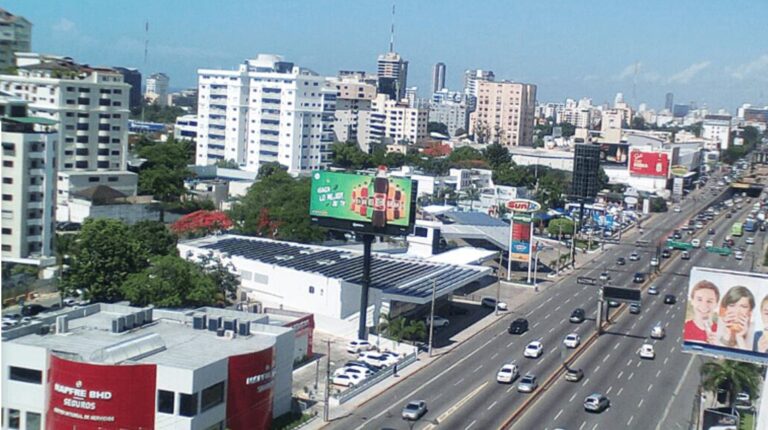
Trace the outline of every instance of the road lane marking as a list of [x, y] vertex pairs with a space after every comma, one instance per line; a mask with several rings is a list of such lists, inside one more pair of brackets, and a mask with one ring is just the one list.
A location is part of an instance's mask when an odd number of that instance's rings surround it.
[[678, 395], [684, 381], [685, 381], [686, 377], [692, 366], [694, 361], [694, 356], [691, 356], [688, 364], [685, 371], [684, 371], [683, 375], [673, 393], [673, 398], [668, 403], [663, 415], [660, 420], [656, 427], [656, 430], [660, 430], [662, 424], [666, 419], [670, 409], [675, 399]]
[[619, 391], [617, 393], [617, 397], [620, 396], [623, 391], [623, 387], [620, 387]]
[[548, 313], [544, 318], [546, 320], [548, 320], [550, 318], [551, 314], [552, 313]]
[[620, 343], [616, 343], [613, 349], [616, 350], [620, 345]]
[[604, 363], [609, 359], [610, 355], [610, 353], [606, 355], [602, 361]]
[[632, 415], [627, 422], [627, 427], [630, 427], [633, 420], [634, 415]]
[[638, 408], [640, 408], [641, 407], [644, 401], [644, 398], [641, 398], [640, 403], [639, 401]]
[[634, 374], [634, 372], [631, 372], [628, 378], [628, 381], [631, 380]]
[[607, 395], [608, 393], [609, 395], [612, 390], [612, 386], [611, 386], [607, 389], [606, 394]]
[[665, 365], [667, 364], [669, 357], [665, 357], [664, 364]]
[[475, 373], [481, 369], [482, 369], [483, 365], [482, 364], [478, 366], [473, 372], [474, 373]]
[[597, 373], [599, 371], [600, 365], [598, 365], [595, 369], [594, 373]]
[[511, 341], [507, 346], [507, 348], [511, 347], [514, 343], [514, 341]]
[[549, 333], [552, 333], [556, 328], [557, 327], [552, 327], [549, 331]]
[[466, 403], [473, 397], [477, 395], [488, 383], [488, 381], [486, 381], [455, 404], [445, 412], [436, 419], [437, 423], [443, 422], [452, 414]]
[[586, 424], [586, 421], [583, 421], [579, 428], [579, 430], [582, 430]]
[[494, 401], [487, 409], [487, 410], [491, 410], [498, 402], [499, 401]]
[[538, 322], [536, 323], [531, 327], [536, 328], [540, 323], [540, 322]]
[[620, 379], [622, 376], [624, 372], [622, 371], [621, 370], [617, 377], [617, 379]]
[[642, 360], [639, 360], [636, 367], [640, 368], [639, 367], [641, 366], [642, 362]]
[[464, 380], [464, 378], [462, 378], [459, 380], [455, 383], [454, 382], [454, 386], [457, 386], [461, 384]]
[[661, 372], [661, 370], [658, 370], [656, 376], [656, 378], [658, 378]]
[[582, 384], [583, 387], [586, 386], [587, 382], [588, 384], [589, 379], [588, 377]]
[[574, 393], [569, 400], [569, 402], [573, 402], [573, 401], [578, 393]]
[[632, 362], [632, 359], [629, 359], [626, 365], [626, 366], [630, 366]]
[[563, 305], [559, 305], [559, 306], [555, 308], [555, 311], [558, 311], [562, 306]]
[[476, 422], [478, 420], [473, 420], [466, 428], [465, 426], [465, 430], [469, 430]]
[[554, 419], [556, 421], [563, 412], [563, 409], [560, 409], [560, 410], [556, 415]]
[[491, 357], [491, 359], [495, 359], [498, 355], [498, 353], [494, 353]]
[[592, 430], [596, 430], [598, 427], [598, 423], [596, 423], [592, 428]]
[[507, 393], [511, 392], [515, 387], [513, 386], [515, 385], [511, 386], [506, 390]]
[[653, 387], [653, 383], [650, 383], [647, 390], [649, 392], [651, 391]]

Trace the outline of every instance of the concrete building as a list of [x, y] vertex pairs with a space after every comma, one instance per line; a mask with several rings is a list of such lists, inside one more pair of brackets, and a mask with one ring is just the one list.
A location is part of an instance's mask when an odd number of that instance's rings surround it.
[[432, 93], [437, 92], [445, 88], [445, 81], [446, 67], [444, 63], [440, 62], [435, 64], [433, 68], [432, 85]]
[[728, 149], [730, 144], [731, 124], [731, 117], [728, 115], [706, 115], [702, 125], [702, 138], [715, 140], [719, 142], [719, 150], [723, 151]]
[[5, 69], [15, 65], [14, 53], [19, 52], [27, 52], [31, 51], [32, 23], [22, 16], [14, 15], [4, 9], [0, 8], [0, 69]]
[[328, 165], [332, 144], [334, 140], [333, 125], [337, 90], [322, 77], [312, 71], [287, 62], [280, 56], [259, 54], [257, 58], [244, 61], [237, 70], [202, 69], [198, 71], [199, 81], [198, 130], [196, 158], [196, 165], [214, 164], [218, 160], [235, 160], [244, 170], [256, 172], [263, 163], [277, 162], [287, 167], [291, 175], [324, 168]]
[[145, 99], [150, 104], [156, 104], [162, 107], [168, 106], [169, 83], [170, 79], [165, 73], [156, 73], [149, 76], [146, 81]]
[[191, 114], [178, 117], [174, 125], [174, 138], [178, 140], [182, 139], [191, 140], [196, 140], [197, 137], [198, 121], [196, 114]]
[[470, 133], [476, 136], [481, 129], [485, 129], [489, 142], [497, 142], [503, 145], [512, 146], [531, 146], [533, 142], [534, 112], [536, 101], [536, 85], [508, 82], [501, 82], [479, 81], [477, 85], [477, 107], [470, 115]]
[[[115, 219], [130, 225], [146, 220], [153, 221], [161, 221], [161, 208], [159, 202], [153, 200], [152, 196], [128, 196], [106, 185], [97, 185], [92, 187], [84, 189], [71, 193], [66, 205], [61, 206], [56, 213], [56, 218], [58, 222], [81, 224], [88, 218], [99, 219]], [[166, 221], [169, 221], [170, 215], [166, 214]]]
[[131, 86], [128, 99], [129, 101], [129, 108], [132, 110], [136, 110], [140, 108], [142, 103], [142, 76], [140, 71], [135, 68], [115, 67], [115, 69], [123, 75], [123, 81]]
[[[27, 101], [29, 115], [51, 119], [57, 123], [56, 148], [55, 157], [59, 180], [57, 187], [57, 204], [66, 204], [70, 187], [75, 183], [61, 183], [64, 173], [80, 172], [89, 177], [102, 177], [104, 182], [113, 181], [109, 185], [129, 195], [136, 195], [137, 175], [126, 171], [128, 140], [128, 99], [130, 86], [123, 81], [123, 75], [114, 69], [77, 64], [70, 58], [48, 56], [32, 53], [17, 56], [19, 68], [18, 75], [0, 75], [0, 89]], [[84, 188], [94, 186], [100, 179], [84, 184]]]
[[468, 106], [464, 100], [457, 102], [450, 100], [446, 100], [439, 103], [431, 102], [429, 110], [429, 122], [436, 122], [446, 124], [450, 136], [455, 136], [459, 129], [467, 131], [469, 116]]
[[391, 99], [398, 101], [406, 97], [408, 62], [402, 58], [398, 53], [391, 51], [378, 56], [377, 68], [378, 86], [378, 92], [386, 95]]
[[371, 107], [372, 113], [370, 121], [370, 134], [372, 143], [395, 144], [417, 144], [428, 138], [429, 109], [411, 107], [406, 103], [389, 99], [387, 95], [379, 93], [372, 102]]
[[3, 262], [34, 262], [42, 264], [53, 255], [55, 192], [56, 177], [54, 160], [57, 143], [57, 135], [53, 120], [28, 116], [28, 102], [4, 95], [0, 95], [0, 133], [2, 140], [2, 258]]
[[673, 93], [669, 92], [665, 94], [665, 100], [664, 109], [665, 109], [671, 112], [673, 110], [674, 104], [674, 97]]
[[369, 126], [371, 117], [371, 104], [377, 93], [376, 80], [369, 77], [363, 72], [353, 74], [348, 73], [329, 80], [331, 85], [334, 85], [337, 91], [334, 129], [338, 141], [350, 141], [357, 142], [364, 151], [368, 152], [371, 139], [371, 130]]
[[477, 69], [472, 69], [470, 70], [466, 70], [464, 76], [464, 91], [468, 96], [477, 97], [478, 82], [483, 81], [493, 82], [495, 80], [495, 76], [493, 71]]
[[3, 331], [2, 405], [4, 413], [2, 427], [10, 429], [82, 428], [169, 429], [242, 429], [269, 428], [273, 418], [290, 411], [291, 403], [292, 368], [296, 351], [295, 344], [301, 327], [286, 326], [284, 317], [276, 319], [268, 315], [212, 308], [189, 310], [166, 310], [100, 303], [51, 314], [41, 314], [39, 319], [31, 324]]

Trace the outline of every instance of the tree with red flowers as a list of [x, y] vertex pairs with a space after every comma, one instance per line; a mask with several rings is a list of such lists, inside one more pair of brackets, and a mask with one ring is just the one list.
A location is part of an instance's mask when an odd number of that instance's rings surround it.
[[195, 237], [202, 236], [228, 229], [232, 227], [233, 223], [226, 213], [219, 211], [214, 211], [200, 210], [184, 216], [171, 225], [171, 230], [179, 236]]

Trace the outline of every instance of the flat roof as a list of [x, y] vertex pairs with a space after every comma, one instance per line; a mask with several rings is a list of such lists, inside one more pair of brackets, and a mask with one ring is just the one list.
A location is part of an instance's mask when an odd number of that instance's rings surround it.
[[[213, 251], [308, 273], [314, 273], [356, 284], [362, 284], [363, 252], [331, 247], [308, 245], [243, 236], [223, 235], [203, 238], [180, 243], [180, 245]], [[436, 282], [436, 294], [442, 296], [481, 278], [491, 272], [490, 268], [484, 267], [432, 262], [377, 253], [373, 253], [371, 268], [371, 287], [382, 290], [385, 297], [413, 303], [426, 303], [431, 299], [433, 282]]]
[[[290, 331], [279, 321], [270, 322], [267, 315], [220, 309], [204, 308], [193, 310], [172, 310], [152, 309], [153, 321], [120, 333], [112, 333], [112, 320], [139, 312], [142, 308], [121, 305], [97, 303], [81, 308], [55, 314], [46, 317], [40, 322], [10, 330], [4, 330], [3, 341], [7, 343], [42, 347], [73, 360], [99, 364], [124, 364], [137, 363], [154, 364], [183, 369], [196, 369], [228, 357], [262, 350], [271, 347], [275, 344], [274, 336]], [[250, 323], [251, 334], [244, 336], [237, 335], [232, 339], [217, 336], [215, 331], [194, 329], [192, 325], [193, 315], [204, 315], [210, 318], [221, 316], [226, 320], [237, 318], [239, 322]], [[42, 325], [55, 324], [57, 316], [67, 315], [68, 328], [65, 334], [40, 334]]]

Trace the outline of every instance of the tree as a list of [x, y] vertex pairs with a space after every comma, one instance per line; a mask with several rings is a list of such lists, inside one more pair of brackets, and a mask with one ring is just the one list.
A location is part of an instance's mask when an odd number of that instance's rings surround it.
[[139, 172], [139, 193], [152, 195], [159, 200], [166, 202], [176, 201], [185, 193], [184, 180], [194, 175], [187, 168], [188, 142], [170, 139], [166, 142], [143, 146], [138, 151], [138, 155], [146, 160]]
[[187, 112], [179, 106], [161, 106], [155, 103], [151, 104], [144, 102], [143, 105], [143, 116], [141, 109], [136, 109], [131, 113], [132, 119], [168, 124], [173, 124], [179, 116], [185, 115]]
[[598, 174], [598, 190], [602, 190], [609, 187], [609, 178], [602, 167], [599, 167]]
[[425, 322], [420, 320], [412, 320], [403, 328], [403, 337], [408, 340], [415, 341], [424, 341], [427, 333], [426, 326]]
[[561, 129], [563, 138], [564, 137], [570, 137], [574, 135], [576, 129], [575, 125], [574, 125], [570, 123], [564, 122], [557, 125], [562, 128]]
[[448, 128], [446, 124], [439, 122], [430, 122], [432, 121], [428, 122], [428, 133], [436, 132], [446, 136], [450, 136]]
[[212, 279], [220, 295], [229, 301], [233, 301], [237, 298], [236, 294], [237, 290], [240, 285], [240, 278], [234, 273], [235, 267], [231, 263], [225, 266], [219, 258], [206, 254], [201, 254], [196, 263], [200, 266], [204, 273]]
[[645, 121], [643, 117], [639, 116], [636, 116], [632, 118], [631, 122], [630, 129], [639, 130], [647, 130], [648, 128]]
[[448, 160], [453, 163], [466, 160], [482, 160], [483, 157], [480, 151], [469, 146], [462, 146], [452, 151], [450, 155], [448, 156]]
[[62, 289], [66, 296], [75, 294], [76, 290], [82, 290], [86, 297], [94, 301], [112, 302], [122, 300], [123, 296], [121, 286], [128, 276], [145, 268], [148, 263], [146, 250], [133, 235], [129, 227], [120, 221], [109, 219], [96, 219], [88, 218], [83, 224], [82, 229], [78, 236], [76, 252], [73, 256], [68, 273], [62, 284]]
[[494, 144], [505, 145], [507, 144], [507, 139], [506, 130], [499, 125], [495, 125], [493, 135], [493, 139], [492, 139]]
[[755, 394], [762, 383], [762, 370], [760, 366], [754, 364], [727, 360], [720, 360], [704, 363], [700, 368], [701, 384], [704, 389], [715, 393], [719, 389], [724, 389], [727, 394], [727, 405], [733, 406], [736, 394], [744, 391]]
[[171, 229], [174, 233], [179, 235], [196, 237], [203, 236], [231, 228], [234, 224], [226, 213], [219, 211], [212, 211], [200, 210], [182, 217], [172, 224]]
[[229, 159], [227, 160], [218, 160], [215, 164], [217, 167], [231, 169], [239, 169], [240, 167], [238, 163], [233, 159]]
[[523, 166], [518, 166], [512, 160], [511, 162], [500, 165], [493, 170], [492, 178], [495, 184], [519, 187], [530, 187], [534, 185], [536, 177]]
[[280, 172], [285, 172], [287, 171], [286, 167], [282, 165], [277, 162], [269, 162], [260, 166], [258, 171], [257, 178], [262, 179], [272, 175], [273, 173]]
[[389, 314], [381, 314], [381, 318], [385, 320], [379, 323], [379, 330], [392, 340], [399, 344], [403, 340], [405, 333], [405, 328], [407, 324], [405, 318], [401, 317], [392, 318]]
[[122, 286], [125, 298], [135, 306], [142, 306], [153, 305], [159, 307], [195, 307], [212, 305], [223, 302], [223, 297], [219, 294], [213, 279], [205, 274], [199, 266], [176, 256], [160, 256], [152, 259], [150, 266], [140, 272], [129, 275]]
[[177, 238], [162, 222], [148, 220], [144, 220], [135, 224], [130, 227], [130, 233], [139, 243], [143, 250], [148, 256], [177, 255]]
[[488, 145], [483, 151], [482, 154], [485, 159], [491, 167], [492, 169], [496, 169], [503, 165], [510, 163], [512, 159], [508, 149], [504, 146], [497, 143]]
[[488, 124], [482, 120], [478, 120], [474, 125], [473, 134], [474, 132], [474, 140], [479, 144], [483, 144], [487, 143], [490, 137], [491, 130]]
[[357, 143], [348, 141], [346, 142], [337, 142], [332, 145], [332, 164], [337, 167], [348, 169], [361, 169], [370, 166], [370, 156], [361, 150]]
[[478, 200], [480, 196], [480, 190], [473, 186], [461, 191], [462, 200], [470, 202], [470, 211], [472, 211], [474, 202]]
[[561, 235], [572, 235], [574, 231], [575, 227], [574, 222], [568, 219], [564, 218], [550, 220], [547, 230], [550, 235], [558, 238], [558, 240], [563, 240]]

